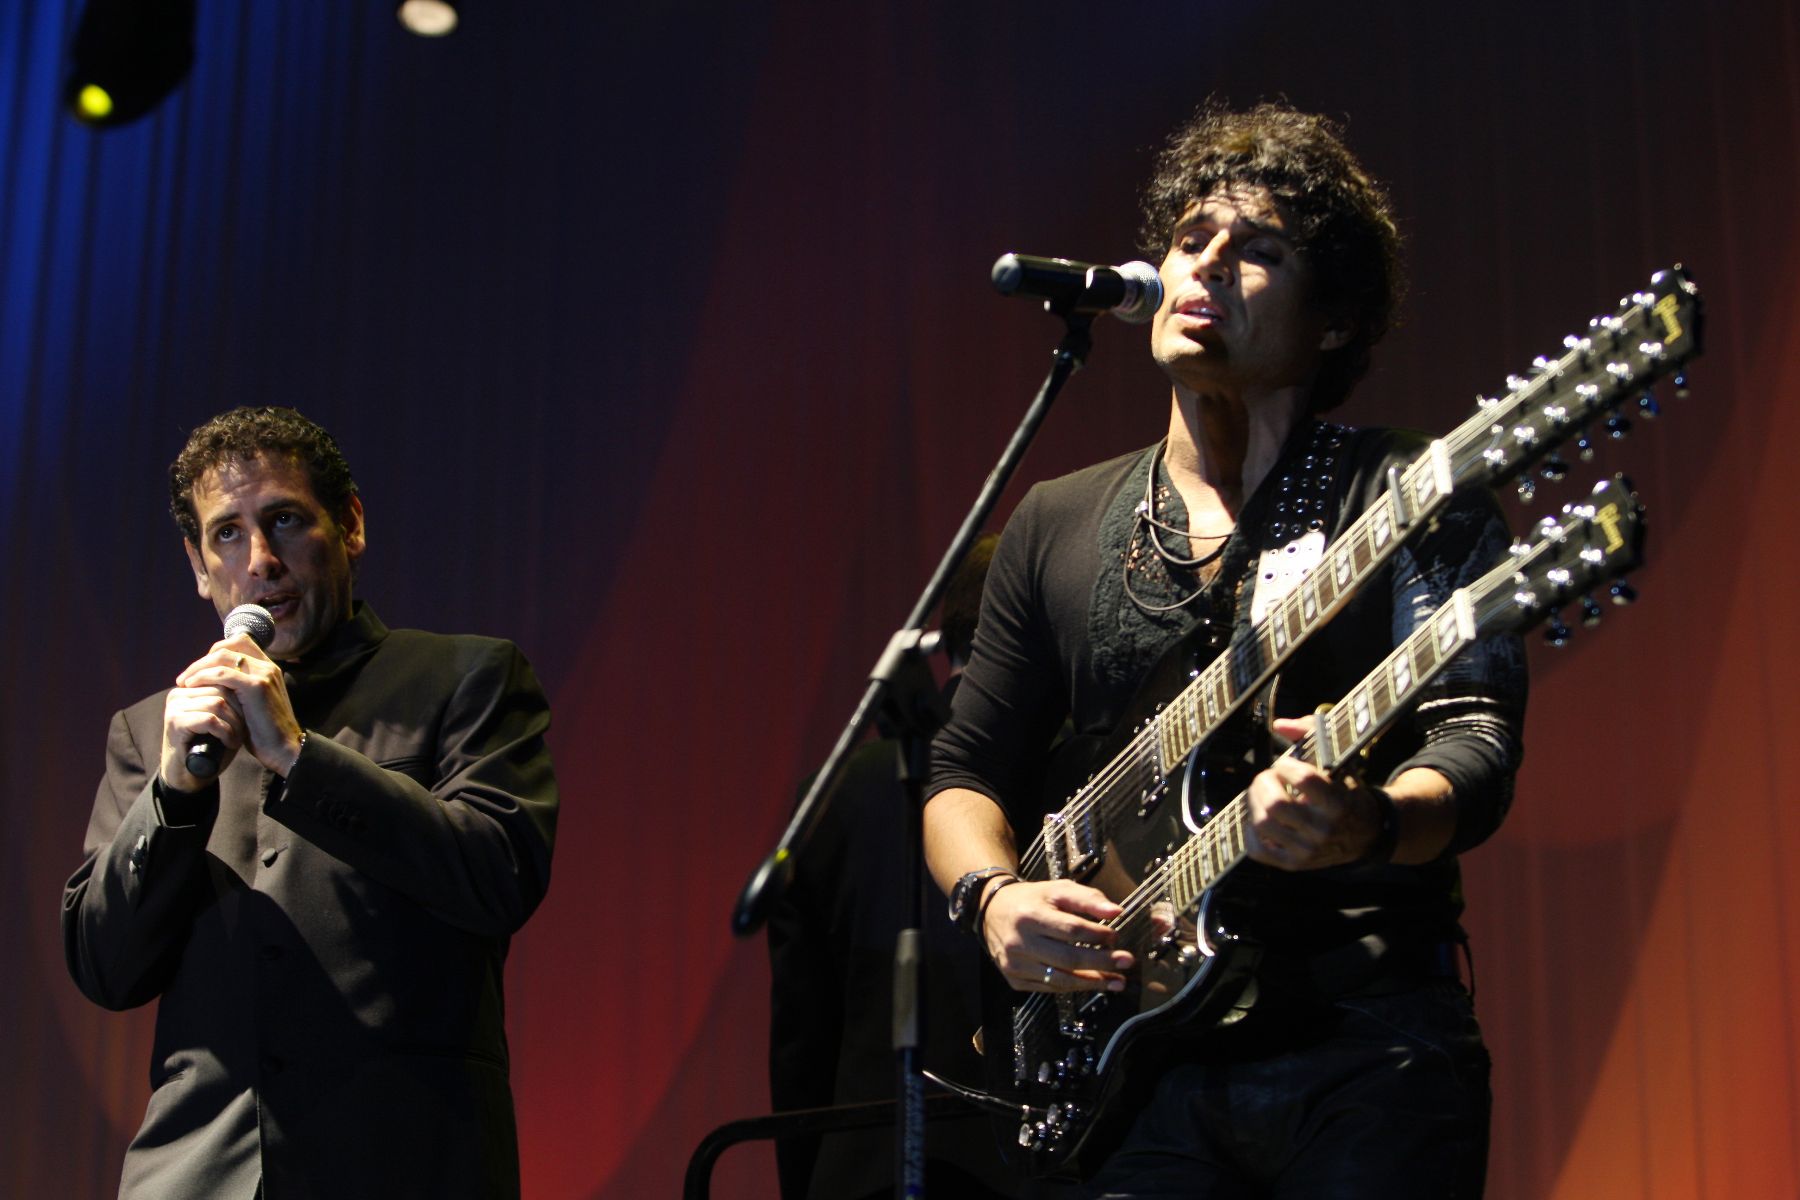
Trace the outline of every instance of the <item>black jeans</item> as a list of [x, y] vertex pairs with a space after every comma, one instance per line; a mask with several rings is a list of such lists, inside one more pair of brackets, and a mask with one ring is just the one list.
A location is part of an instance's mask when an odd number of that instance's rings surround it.
[[1178, 1063], [1166, 1072], [1123, 1143], [1088, 1184], [1086, 1194], [1098, 1200], [1181, 1197], [1185, 1200], [1320, 1200], [1473, 1200], [1481, 1195], [1485, 1176], [1491, 1103], [1490, 1064], [1468, 994], [1455, 979], [1431, 979], [1414, 988], [1382, 995], [1341, 998], [1307, 1015], [1308, 1029], [1290, 1031], [1286, 1047]]

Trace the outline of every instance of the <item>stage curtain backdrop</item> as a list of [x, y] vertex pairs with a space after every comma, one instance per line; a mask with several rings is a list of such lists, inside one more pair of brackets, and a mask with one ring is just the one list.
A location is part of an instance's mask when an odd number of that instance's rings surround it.
[[[195, 72], [150, 120], [100, 134], [74, 125], [57, 105], [75, 0], [21, 0], [0, 12], [0, 772], [0, 943], [10, 980], [0, 991], [1, 1192], [21, 1196], [106, 1197], [146, 1100], [150, 1013], [105, 1014], [80, 999], [62, 968], [56, 902], [78, 858], [109, 712], [163, 685], [215, 635], [165, 514], [163, 471], [187, 428], [234, 403], [291, 403], [335, 430], [357, 470], [370, 521], [362, 589], [389, 623], [510, 635], [551, 688], [566, 806], [550, 898], [513, 947], [509, 1017], [528, 1196], [620, 1199], [675, 1193], [688, 1152], [713, 1124], [761, 1111], [768, 980], [761, 944], [728, 935], [730, 901], [785, 819], [795, 780], [815, 766], [1036, 385], [1059, 329], [1032, 305], [992, 295], [986, 269], [1005, 250], [1117, 261], [1134, 256], [1134, 197], [1157, 139], [1209, 92], [1242, 102], [1274, 94], [1347, 118], [1352, 141], [1392, 188], [1412, 246], [1412, 303], [1344, 419], [1438, 430], [1662, 265], [1684, 260], [1705, 288], [1710, 322], [1691, 397], [1575, 475], [1630, 470], [1654, 522], [1641, 600], [1559, 653], [1536, 650], [1527, 762], [1510, 822], [1465, 862], [1483, 1018], [1498, 1062], [1491, 1194], [1502, 1199], [1800, 1195], [1800, 1051], [1795, 1046], [1800, 827], [1785, 751], [1798, 717], [1791, 465], [1800, 434], [1793, 219], [1800, 143], [1800, 30], [1787, 3], [1441, 5], [944, 3], [471, 5], [463, 30], [438, 43], [404, 35], [385, 6], [333, 1], [199, 4]], [[1092, 362], [1053, 414], [1024, 474], [1040, 479], [1158, 437], [1167, 397], [1138, 330], [1102, 321]], [[773, 1156], [747, 1147], [721, 1161], [716, 1196], [770, 1195]], [[1521, 526], [1579, 495], [1571, 483], [1512, 510]]]

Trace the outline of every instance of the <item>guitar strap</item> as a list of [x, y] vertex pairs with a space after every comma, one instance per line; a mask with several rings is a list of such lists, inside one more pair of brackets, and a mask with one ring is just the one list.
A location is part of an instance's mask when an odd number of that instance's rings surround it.
[[[1337, 526], [1341, 497], [1336, 493], [1345, 443], [1354, 430], [1324, 421], [1313, 421], [1295, 431], [1271, 475], [1240, 514], [1238, 529], [1247, 531], [1241, 562], [1228, 563], [1221, 573], [1236, 569], [1232, 582], [1233, 644], [1249, 636], [1266, 611], [1302, 581], [1319, 560], [1329, 531]], [[1262, 687], [1247, 707], [1248, 719], [1239, 724], [1250, 764], [1255, 770], [1267, 765], [1278, 752], [1269, 723], [1279, 675]]]

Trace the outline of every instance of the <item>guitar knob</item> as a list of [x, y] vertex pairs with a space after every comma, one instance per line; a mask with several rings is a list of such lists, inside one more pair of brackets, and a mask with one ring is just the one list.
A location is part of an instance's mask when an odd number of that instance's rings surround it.
[[1684, 399], [1689, 395], [1687, 378], [1685, 372], [1676, 374], [1673, 378], [1673, 384], [1676, 390], [1677, 397]]
[[1609, 595], [1615, 605], [1629, 605], [1637, 599], [1637, 594], [1634, 588], [1623, 581], [1616, 581], [1609, 587]]
[[1653, 393], [1647, 391], [1639, 398], [1638, 405], [1639, 414], [1646, 420], [1652, 420], [1660, 416], [1660, 407]]
[[1609, 436], [1614, 440], [1622, 440], [1629, 434], [1632, 424], [1629, 418], [1615, 413], [1606, 420], [1605, 427]]
[[1584, 462], [1591, 461], [1595, 455], [1595, 450], [1590, 437], [1584, 434], [1576, 443], [1580, 459]]
[[1544, 479], [1553, 482], [1559, 481], [1565, 478], [1570, 468], [1568, 463], [1558, 455], [1551, 455], [1545, 461], [1540, 472]]
[[1550, 615], [1548, 625], [1544, 634], [1544, 641], [1551, 646], [1560, 647], [1566, 644], [1572, 636], [1572, 631], [1562, 620], [1559, 614], [1554, 612]]
[[1528, 477], [1524, 477], [1519, 480], [1516, 489], [1520, 503], [1530, 503], [1536, 495], [1536, 483]]
[[1583, 596], [1581, 600], [1582, 612], [1582, 624], [1586, 627], [1594, 627], [1600, 623], [1603, 615], [1600, 605], [1590, 596]]

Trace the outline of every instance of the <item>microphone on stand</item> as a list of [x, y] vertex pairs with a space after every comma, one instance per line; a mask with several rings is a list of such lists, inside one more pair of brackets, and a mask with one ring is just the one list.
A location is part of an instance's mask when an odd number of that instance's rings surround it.
[[1065, 260], [1007, 253], [996, 260], [991, 273], [992, 283], [1004, 295], [1024, 294], [1044, 298], [1049, 312], [1109, 312], [1127, 323], [1144, 323], [1154, 315], [1161, 303], [1163, 291], [1158, 270], [1148, 262], [1134, 261], [1112, 267]]
[[[250, 602], [235, 607], [225, 616], [222, 637], [226, 639], [246, 633], [259, 648], [266, 648], [272, 641], [276, 632], [272, 616], [264, 607]], [[186, 754], [185, 765], [189, 773], [200, 779], [212, 779], [219, 770], [221, 748], [215, 738], [201, 736], [191, 743]]]

